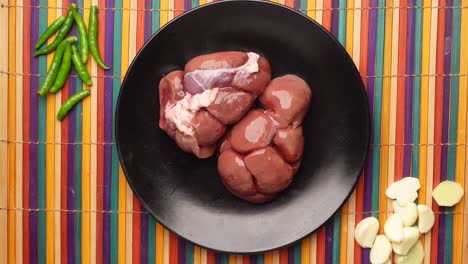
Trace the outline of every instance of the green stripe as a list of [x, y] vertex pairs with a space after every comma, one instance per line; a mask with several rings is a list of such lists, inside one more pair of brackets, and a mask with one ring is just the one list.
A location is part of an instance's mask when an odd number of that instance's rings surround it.
[[155, 256], [156, 242], [155, 238], [156, 236], [156, 222], [153, 216], [149, 215], [148, 218], [148, 263], [155, 263]]
[[[414, 177], [419, 178], [419, 170], [420, 148], [419, 144], [420, 142], [420, 124], [421, 116], [420, 112], [421, 98], [421, 77], [422, 47], [422, 24], [423, 20], [422, 15], [422, 9], [418, 7], [415, 11], [415, 27], [414, 68], [414, 72], [415, 76], [413, 82], [413, 141], [414, 145], [412, 147], [412, 170], [411, 174], [413, 178]], [[422, 6], [422, 0], [416, 0], [416, 6]], [[430, 34], [427, 31], [426, 34]]]
[[[114, 63], [113, 67], [115, 75], [120, 75], [121, 71], [121, 64], [122, 50], [121, 46], [122, 36], [122, 0], [115, 1], [114, 26]], [[119, 178], [118, 173], [119, 164], [117, 152], [115, 143], [112, 146], [112, 158], [111, 181], [111, 211], [117, 211], [118, 209]], [[110, 263], [117, 263], [118, 257], [118, 214], [111, 214], [111, 246]], [[119, 78], [113, 78], [113, 114], [116, 110], [116, 104], [121, 84]], [[112, 119], [112, 142], [115, 142], [115, 118]]]
[[158, 0], [152, 0], [152, 7], [154, 11], [152, 13], [152, 32], [154, 33], [159, 29], [160, 25], [160, 11], [158, 10], [160, 7], [160, 1]]
[[[458, 75], [460, 66], [460, 33], [461, 29], [460, 24], [461, 17], [460, 16], [460, 8], [453, 8], [452, 27], [451, 70], [450, 72]], [[459, 89], [459, 77], [454, 75], [451, 79], [450, 124], [449, 143], [453, 144], [457, 142], [458, 105]], [[445, 263], [452, 263], [453, 233], [453, 208], [451, 207], [446, 211], [450, 212], [446, 217], [445, 259]], [[448, 180], [455, 180], [456, 156], [456, 145], [449, 145], [448, 154]], [[461, 6], [460, 0], [455, 0], [452, 6]]]
[[[374, 98], [375, 102], [374, 109], [374, 144], [376, 144], [373, 154], [373, 162], [372, 171], [373, 175], [372, 186], [372, 206], [373, 216], [378, 217], [379, 205], [379, 194], [380, 172], [380, 154], [381, 132], [382, 95], [383, 80], [381, 76], [383, 75], [383, 55], [384, 43], [385, 21], [385, 8], [379, 8], [377, 12], [377, 27], [376, 50], [375, 75], [377, 76], [375, 80], [375, 91]], [[379, 0], [378, 5], [380, 7], [385, 7], [385, 0]]]
[[229, 262], [229, 255], [224, 253], [218, 253], [221, 254], [221, 263], [224, 264], [228, 264]]
[[[340, 209], [336, 214], [333, 220], [333, 227], [332, 260], [333, 263], [339, 263], [340, 259], [340, 249], [341, 245], [340, 244], [341, 240], [340, 236], [341, 224], [341, 216], [342, 210]], [[347, 17], [346, 10], [347, 5], [346, 0], [340, 0], [338, 8], [339, 8], [338, 15], [338, 34], [337, 38], [343, 47], [346, 47], [346, 22]]]
[[294, 263], [299, 263], [297, 264], [301, 263], [301, 251], [302, 247], [301, 242], [297, 242], [294, 246]]
[[[194, 244], [190, 242], [187, 241], [186, 244], [186, 263], [189, 264], [193, 264], [194, 262]], [[149, 261], [148, 263], [150, 263]]]
[[[39, 144], [38, 149], [38, 208], [42, 209], [46, 208], [46, 155], [46, 144]], [[46, 225], [46, 214], [45, 210], [40, 210], [38, 214], [38, 263], [46, 263], [46, 243], [47, 239], [46, 234], [47, 234]], [[45, 95], [38, 98], [38, 139], [41, 143], [46, 141], [46, 110], [47, 99]], [[40, 32], [44, 32], [47, 27], [47, 20], [48, 18], [47, 9], [39, 9], [39, 28]], [[39, 71], [42, 75], [47, 73], [47, 61], [46, 56], [41, 56], [39, 59]], [[39, 87], [45, 79], [43, 75], [39, 78]], [[47, 5], [47, 1], [41, 0], [40, 3], [41, 6]]]
[[307, 12], [307, 0], [301, 0], [300, 3], [300, 8], [302, 13], [306, 14]]
[[257, 257], [257, 262], [255, 263], [259, 264], [263, 264], [264, 262], [264, 255], [262, 254], [258, 254]]
[[199, 5], [199, 4], [198, 0], [191, 0], [192, 4], [192, 8], [198, 7]]

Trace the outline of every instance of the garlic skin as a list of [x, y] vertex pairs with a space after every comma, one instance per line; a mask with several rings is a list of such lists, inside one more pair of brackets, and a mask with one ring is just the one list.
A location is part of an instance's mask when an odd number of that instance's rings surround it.
[[354, 235], [356, 241], [361, 247], [366, 248], [371, 248], [377, 235], [379, 228], [379, 221], [374, 217], [368, 217], [359, 222], [359, 223], [356, 227]]
[[398, 243], [402, 241], [404, 237], [403, 230], [403, 223], [401, 218], [398, 214], [394, 214], [389, 217], [384, 225], [384, 232], [387, 238], [392, 242], [396, 242]]
[[397, 201], [393, 201], [393, 205], [394, 213], [399, 214], [402, 219], [403, 225], [404, 227], [408, 227], [413, 226], [416, 221], [418, 217], [417, 205], [413, 202], [410, 203], [405, 206], [401, 206]]
[[387, 263], [391, 255], [392, 251], [391, 243], [390, 242], [385, 235], [378, 235], [375, 240], [370, 252], [370, 259], [371, 263], [376, 264], [382, 264]]
[[404, 238], [403, 238], [402, 242], [398, 243], [392, 242], [392, 246], [393, 250], [396, 254], [405, 255], [407, 255], [410, 250], [418, 240], [418, 239], [420, 235], [418, 228], [414, 227], [405, 227], [403, 230], [404, 234]]
[[449, 207], [453, 206], [459, 202], [463, 196], [464, 195], [464, 191], [463, 187], [459, 184], [455, 182], [447, 180], [440, 183], [433, 191], [432, 195], [435, 200], [439, 206], [445, 206]]
[[431, 208], [426, 205], [421, 205], [421, 204], [417, 206], [418, 212], [418, 228], [420, 232], [421, 233], [425, 233], [429, 231], [432, 227], [434, 224], [435, 220], [435, 216]]

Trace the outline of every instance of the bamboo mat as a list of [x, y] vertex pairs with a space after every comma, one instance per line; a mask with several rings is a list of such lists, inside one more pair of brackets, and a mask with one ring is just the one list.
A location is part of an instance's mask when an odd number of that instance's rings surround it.
[[[274, 263], [369, 263], [369, 250], [363, 250], [353, 242], [354, 225], [364, 217], [374, 215], [383, 223], [393, 208], [382, 191], [392, 182], [404, 176], [419, 177], [422, 184], [418, 202], [431, 205], [436, 213], [436, 222], [432, 232], [422, 237], [425, 253], [425, 263], [468, 263], [468, 195], [452, 209], [439, 208], [431, 198], [432, 188], [445, 179], [457, 180], [468, 191], [467, 118], [468, 104], [468, 0], [288, 0], [279, 2], [300, 10], [323, 25], [345, 46], [361, 73], [367, 89], [372, 116], [372, 142], [366, 167], [356, 190], [340, 211], [318, 231], [289, 247], [259, 255], [243, 256], [222, 254], [201, 248], [171, 234], [143, 210], [128, 186], [118, 162], [113, 130], [115, 104], [123, 76], [137, 51], [158, 28], [185, 10], [204, 4], [207, 0], [99, 0], [99, 44], [105, 60], [113, 69], [105, 72], [97, 68], [93, 60], [87, 64], [93, 78], [92, 95], [79, 104], [63, 122], [56, 122], [55, 115], [59, 106], [69, 95], [82, 88], [82, 83], [73, 71], [63, 92], [40, 99], [35, 93], [43, 79], [53, 56], [33, 58], [31, 53], [40, 33], [59, 15], [65, 15], [68, 1], [54, 0], [0, 0], [0, 263]], [[89, 7], [92, 0], [77, 0], [78, 7]], [[79, 8], [86, 21], [90, 10]]]

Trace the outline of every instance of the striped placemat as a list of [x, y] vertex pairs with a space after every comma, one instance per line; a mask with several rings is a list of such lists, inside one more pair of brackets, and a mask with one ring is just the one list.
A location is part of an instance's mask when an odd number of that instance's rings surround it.
[[[143, 210], [131, 191], [119, 166], [113, 130], [115, 104], [123, 76], [137, 51], [158, 28], [185, 10], [204, 4], [207, 0], [99, 0], [99, 45], [106, 62], [113, 67], [104, 73], [91, 59], [87, 66], [93, 78], [92, 95], [79, 104], [63, 122], [56, 122], [55, 115], [59, 106], [70, 94], [82, 89], [82, 83], [74, 72], [61, 93], [43, 98], [35, 95], [53, 56], [34, 58], [31, 54], [38, 37], [57, 16], [65, 14], [70, 2], [58, 0], [0, 0], [0, 263], [274, 263], [369, 263], [369, 250], [363, 250], [353, 242], [354, 225], [364, 217], [374, 215], [383, 223], [393, 208], [383, 192], [390, 183], [404, 176], [419, 177], [422, 184], [418, 202], [431, 205], [436, 213], [436, 223], [432, 231], [421, 238], [425, 249], [425, 263], [468, 263], [468, 208], [468, 194], [456, 207], [449, 209], [438, 208], [431, 198], [431, 190], [441, 181], [447, 179], [456, 180], [468, 190], [467, 150], [468, 75], [468, 0], [284, 0], [280, 2], [303, 12], [325, 26], [346, 48], [358, 67], [366, 84], [372, 116], [372, 142], [366, 168], [356, 190], [338, 214], [315, 233], [289, 247], [263, 254], [250, 256], [229, 255], [206, 250], [176, 237], [165, 229]], [[79, 12], [88, 18], [91, 0], [78, 0]]]

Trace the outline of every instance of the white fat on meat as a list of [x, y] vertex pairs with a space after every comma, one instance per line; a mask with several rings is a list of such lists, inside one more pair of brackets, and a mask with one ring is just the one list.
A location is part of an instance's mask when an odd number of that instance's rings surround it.
[[172, 104], [167, 104], [165, 108], [165, 115], [166, 119], [175, 124], [178, 130], [182, 132], [187, 135], [192, 136], [195, 132], [193, 127], [191, 121], [195, 116], [198, 111], [202, 108], [207, 107], [215, 100], [218, 90], [219, 89], [215, 88], [210, 90], [206, 90], [200, 94], [192, 95], [187, 93], [184, 98]]

